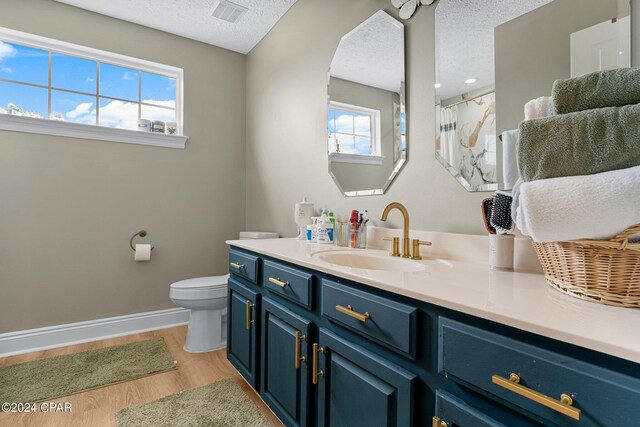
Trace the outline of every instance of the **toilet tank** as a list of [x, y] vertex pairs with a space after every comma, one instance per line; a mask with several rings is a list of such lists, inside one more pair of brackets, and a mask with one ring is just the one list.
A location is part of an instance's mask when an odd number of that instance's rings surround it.
[[239, 240], [252, 239], [270, 239], [279, 238], [279, 233], [270, 232], [248, 231], [243, 231], [239, 233]]

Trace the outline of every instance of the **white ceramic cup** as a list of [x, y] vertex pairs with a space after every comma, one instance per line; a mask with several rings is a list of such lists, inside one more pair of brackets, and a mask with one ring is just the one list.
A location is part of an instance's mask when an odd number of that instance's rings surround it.
[[489, 234], [489, 267], [494, 270], [513, 271], [514, 263], [514, 244], [515, 236], [510, 234]]
[[146, 119], [138, 119], [137, 126], [138, 131], [149, 132], [151, 131], [151, 121]]

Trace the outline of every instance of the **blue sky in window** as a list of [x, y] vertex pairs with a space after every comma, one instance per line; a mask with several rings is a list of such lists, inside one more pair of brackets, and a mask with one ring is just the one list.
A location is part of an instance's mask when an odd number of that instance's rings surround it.
[[[137, 127], [140, 78], [142, 78], [142, 101], [160, 106], [176, 108], [176, 79], [113, 65], [100, 63], [100, 92], [99, 109], [101, 126], [132, 129]], [[61, 54], [52, 53], [52, 87], [86, 93], [91, 95], [77, 94], [60, 90], [51, 90], [51, 118], [85, 124], [96, 124], [97, 105], [95, 95], [97, 74], [95, 61]], [[40, 50], [0, 41], [0, 78], [48, 86], [48, 51]], [[18, 105], [26, 112], [34, 112], [33, 116], [48, 117], [48, 90], [19, 84], [0, 81], [0, 113], [6, 112], [9, 102]], [[142, 106], [142, 117], [151, 120], [176, 121], [176, 110]], [[133, 101], [129, 102], [103, 98], [103, 96]]]
[[95, 61], [54, 53], [52, 55], [52, 87], [77, 91], [92, 94], [96, 93], [97, 66]]
[[137, 102], [139, 97], [139, 72], [126, 68], [108, 64], [100, 63], [100, 94], [103, 96], [118, 98]]
[[48, 85], [48, 52], [43, 50], [36, 49], [0, 41], [0, 77], [34, 84], [44, 85]]

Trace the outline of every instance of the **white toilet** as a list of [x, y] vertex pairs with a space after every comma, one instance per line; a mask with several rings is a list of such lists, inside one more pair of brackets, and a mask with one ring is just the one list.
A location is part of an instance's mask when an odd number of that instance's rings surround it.
[[188, 325], [188, 331], [184, 350], [188, 352], [208, 352], [226, 347], [227, 311], [227, 281], [230, 275], [193, 278], [176, 282], [170, 285], [170, 299], [178, 306], [191, 310]]

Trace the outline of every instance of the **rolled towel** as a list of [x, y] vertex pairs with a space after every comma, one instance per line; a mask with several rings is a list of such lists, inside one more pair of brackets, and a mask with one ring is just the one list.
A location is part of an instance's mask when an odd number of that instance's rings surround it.
[[590, 73], [580, 77], [554, 81], [552, 92], [555, 108], [558, 114], [563, 114], [592, 109], [636, 104], [640, 103], [640, 69], [632, 68], [623, 68], [619, 69]]
[[640, 105], [630, 105], [621, 107], [612, 107], [560, 115], [522, 122], [519, 128], [518, 155], [518, 164], [521, 177], [525, 182], [542, 179], [565, 176], [587, 175], [640, 165]]
[[503, 174], [504, 188], [509, 191], [515, 184], [519, 177], [519, 174], [517, 162], [517, 155], [518, 129], [503, 132], [501, 137], [503, 152]]
[[537, 242], [545, 242], [584, 239], [609, 239], [623, 231], [629, 227], [640, 223], [640, 166], [626, 169], [607, 172], [593, 175], [557, 178], [524, 183], [520, 187], [518, 213], [516, 217], [516, 224], [523, 234], [530, 236]]
[[524, 108], [524, 112], [525, 120], [529, 120], [534, 119], [547, 117], [555, 115], [555, 110], [553, 101], [553, 97], [540, 97], [526, 103]]

